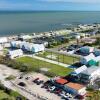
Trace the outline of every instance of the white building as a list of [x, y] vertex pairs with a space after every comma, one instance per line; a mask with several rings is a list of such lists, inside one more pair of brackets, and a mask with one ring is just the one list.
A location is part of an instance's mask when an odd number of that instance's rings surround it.
[[77, 75], [87, 69], [88, 68], [84, 65], [80, 67], [75, 70], [74, 71], [73, 73], [72, 71], [72, 75]]
[[20, 44], [23, 42], [20, 41], [12, 41], [10, 44], [12, 48], [20, 48]]
[[11, 47], [10, 43], [5, 43], [3, 47], [6, 48], [7, 48]]
[[9, 50], [8, 55], [11, 59], [22, 56], [23, 55], [23, 51], [21, 49], [17, 49], [17, 50], [10, 51]]
[[40, 52], [45, 50], [45, 46], [42, 44], [35, 44], [23, 41], [12, 41], [11, 43], [11, 47], [14, 48], [18, 48], [23, 50], [24, 51], [35, 53]]
[[81, 58], [80, 62], [85, 65], [91, 60], [95, 60], [95, 57], [93, 53], [91, 53], [91, 54], [82, 58]]
[[8, 38], [6, 37], [0, 37], [0, 44], [7, 43], [8, 42]]
[[96, 58], [94, 59], [96, 62], [100, 61], [100, 56], [96, 56], [98, 57], [94, 57]]
[[23, 40], [28, 40], [34, 38], [32, 36], [28, 35], [21, 35], [19, 38]]
[[88, 68], [82, 72], [81, 73], [80, 75], [82, 76], [81, 79], [83, 78], [84, 81], [88, 81], [89, 79], [90, 83], [94, 83], [92, 82], [98, 77], [100, 77], [100, 67], [94, 66]]
[[22, 46], [20, 46], [23, 51], [28, 51], [34, 53], [40, 52], [45, 50], [45, 46], [43, 44], [39, 44], [27, 43], [27, 42], [20, 45]]
[[0, 51], [4, 50], [3, 49], [3, 46], [1, 44], [0, 46]]

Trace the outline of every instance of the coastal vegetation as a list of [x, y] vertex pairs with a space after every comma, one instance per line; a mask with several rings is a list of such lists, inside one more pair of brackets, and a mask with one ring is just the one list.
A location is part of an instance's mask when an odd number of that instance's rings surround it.
[[63, 38], [56, 40], [58, 39], [51, 39], [54, 37], [50, 38], [48, 44], [47, 48], [53, 48], [63, 44], [69, 43], [70, 40], [67, 38], [62, 37], [64, 38], [62, 39]]
[[18, 93], [12, 90], [5, 87], [0, 83], [0, 100], [26, 100], [25, 97], [24, 97]]
[[100, 91], [98, 90], [94, 90], [96, 91], [88, 91], [87, 95], [86, 100], [99, 100], [100, 98]]

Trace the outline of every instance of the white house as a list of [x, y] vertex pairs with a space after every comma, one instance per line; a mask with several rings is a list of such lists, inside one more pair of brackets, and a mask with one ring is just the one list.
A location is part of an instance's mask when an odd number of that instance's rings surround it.
[[89, 80], [91, 84], [92, 83], [93, 83], [94, 80], [99, 76], [100, 76], [100, 67], [94, 66], [88, 68], [82, 72], [81, 73], [80, 75], [82, 76], [81, 79], [83, 78], [84, 79], [85, 78], [84, 82], [85, 81]]
[[11, 47], [10, 43], [6, 43], [5, 42], [4, 47], [7, 48]]
[[32, 36], [28, 35], [21, 35], [19, 38], [23, 40], [28, 40], [34, 38]]
[[21, 42], [19, 45], [20, 49], [24, 50], [28, 50], [30, 43], [26, 42]]
[[8, 55], [11, 59], [22, 56], [23, 55], [23, 51], [20, 49], [16, 49], [18, 50], [13, 50], [8, 52]]
[[8, 38], [6, 37], [0, 37], [0, 44], [7, 43], [8, 42]]
[[95, 60], [95, 57], [93, 53], [89, 54], [91, 55], [85, 56], [82, 58], [81, 58], [80, 62], [85, 65], [91, 60], [93, 60], [91, 59]]
[[33, 44], [33, 47], [32, 45], [31, 51], [35, 53], [40, 52], [45, 50], [45, 48], [43, 44]]
[[84, 65], [80, 67], [75, 70], [74, 71], [73, 73], [72, 71], [72, 75], [77, 75], [83, 71], [87, 69], [88, 68]]
[[96, 58], [94, 59], [96, 62], [100, 61], [100, 56], [96, 56], [98, 57], [94, 57]]
[[10, 44], [12, 48], [19, 48], [21, 43], [23, 42], [20, 41], [12, 41]]
[[20, 46], [22, 50], [31, 52], [35, 53], [40, 52], [45, 50], [45, 48], [43, 44], [37, 44], [29, 43], [25, 42], [27, 43], [23, 43], [23, 46], [21, 43], [21, 46]]
[[26, 51], [36, 53], [42, 51], [46, 50], [45, 49], [45, 46], [42, 44], [35, 44], [23, 41], [13, 41], [10, 43], [12, 48], [18, 48], [24, 50], [22, 51]]

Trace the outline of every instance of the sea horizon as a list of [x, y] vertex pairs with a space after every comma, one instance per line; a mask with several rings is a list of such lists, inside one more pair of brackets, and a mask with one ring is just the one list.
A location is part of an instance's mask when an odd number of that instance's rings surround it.
[[14, 11], [0, 10], [0, 36], [4, 36], [15, 35], [22, 33], [28, 34], [35, 33], [45, 32], [58, 30], [63, 29], [65, 29], [69, 27], [72, 27], [78, 24], [85, 24], [100, 23], [100, 17], [99, 19], [100, 13], [100, 11], [45, 11], [47, 10], [43, 11], [43, 10], [41, 11], [37, 10], [39, 11], [33, 10], [35, 11], [17, 11], [19, 10]]

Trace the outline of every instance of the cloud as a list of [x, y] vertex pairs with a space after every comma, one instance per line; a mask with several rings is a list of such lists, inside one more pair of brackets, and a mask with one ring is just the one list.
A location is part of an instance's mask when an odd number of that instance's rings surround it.
[[100, 0], [38, 0], [38, 1], [51, 2], [66, 2], [66, 3], [68, 2], [71, 3], [69, 2], [74, 3], [100, 3]]

